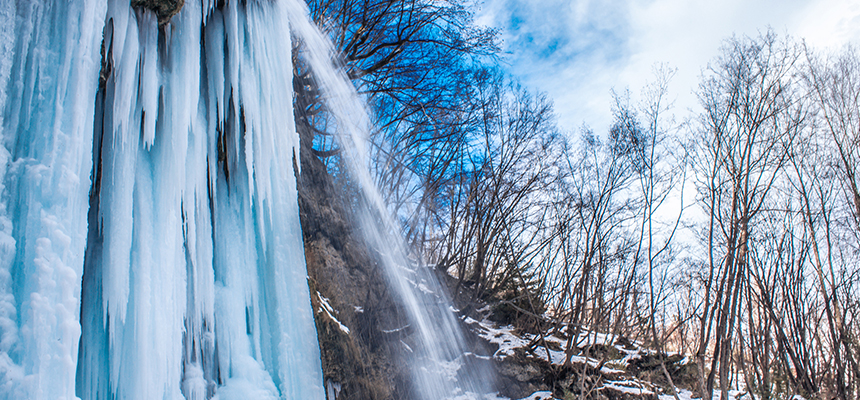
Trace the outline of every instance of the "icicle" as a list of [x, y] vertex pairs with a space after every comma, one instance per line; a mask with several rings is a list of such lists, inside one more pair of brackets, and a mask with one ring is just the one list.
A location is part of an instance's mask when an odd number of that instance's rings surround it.
[[139, 88], [143, 122], [142, 130], [144, 143], [147, 147], [151, 147], [155, 139], [156, 127], [156, 118], [158, 114], [158, 105], [160, 90], [158, 67], [159, 62], [157, 40], [158, 31], [157, 18], [152, 12], [138, 12], [142, 19], [139, 24], [141, 32], [140, 37], [140, 46], [143, 50], [140, 59], [140, 81]]
[[[324, 395], [318, 345], [307, 285], [292, 158], [299, 142], [292, 119], [291, 46], [286, 15], [278, 3], [235, 2], [201, 13], [208, 5], [190, 0], [165, 28], [158, 28], [155, 16], [149, 11], [129, 9], [127, 2], [110, 2], [105, 36], [112, 72], [105, 85], [100, 161], [96, 175], [101, 176], [100, 191], [91, 199], [100, 217], [90, 231], [93, 245], [88, 253], [84, 286], [83, 318], [86, 322], [79, 373], [79, 391], [84, 398], [115, 396], [127, 399], [178, 398], [206, 399], [217, 393], [219, 399], [243, 398], [322, 399]], [[107, 388], [98, 378], [109, 377]]]

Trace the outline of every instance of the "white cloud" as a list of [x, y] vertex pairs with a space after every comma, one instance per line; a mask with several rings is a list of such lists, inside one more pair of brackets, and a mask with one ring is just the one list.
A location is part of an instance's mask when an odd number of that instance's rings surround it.
[[[585, 109], [603, 109], [609, 98], [603, 89], [611, 85], [610, 74], [599, 74], [593, 72], [613, 67], [618, 74], [628, 56], [627, 42], [629, 35], [629, 8], [625, 0], [613, 0], [606, 2], [550, 0], [539, 2], [527, 0], [508, 0], [485, 5], [485, 11], [480, 21], [502, 29], [503, 49], [507, 53], [506, 61], [510, 63], [510, 71], [530, 86], [546, 92], [554, 98], [559, 118], [569, 130], [583, 122], [576, 120], [589, 113], [581, 113]], [[601, 93], [600, 98], [595, 97], [595, 93]]]
[[598, 131], [606, 130], [610, 122], [610, 90], [629, 87], [635, 94], [651, 77], [652, 65], [666, 63], [679, 69], [670, 89], [679, 112], [697, 106], [694, 92], [702, 69], [717, 55], [722, 41], [734, 34], [753, 36], [770, 27], [778, 33], [806, 39], [813, 47], [836, 46], [860, 40], [860, 4], [853, 0], [725, 0], [721, 1], [681, 0], [661, 0], [559, 1], [505, 0], [486, 4], [478, 21], [500, 28], [511, 72], [530, 86], [548, 93], [555, 101], [562, 129], [575, 130], [584, 122]]
[[798, 28], [798, 35], [805, 38], [814, 45], [819, 46], [837, 47], [849, 42], [857, 43], [860, 39], [860, 4], [854, 0], [823, 0], [809, 5], [802, 13], [807, 17], [800, 22]]

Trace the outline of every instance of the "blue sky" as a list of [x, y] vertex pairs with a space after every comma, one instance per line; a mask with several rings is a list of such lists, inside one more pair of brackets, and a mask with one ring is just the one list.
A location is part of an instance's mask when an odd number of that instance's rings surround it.
[[478, 14], [478, 23], [499, 28], [502, 35], [506, 63], [510, 72], [528, 86], [548, 93], [554, 101], [561, 129], [574, 132], [585, 123], [599, 132], [606, 131], [610, 122], [611, 89], [621, 91], [628, 87], [635, 97], [652, 76], [653, 67], [660, 62], [676, 68], [677, 72], [670, 85], [670, 96], [675, 102], [675, 114], [681, 117], [698, 108], [694, 92], [702, 70], [718, 53], [721, 42], [733, 34], [754, 36], [770, 27], [778, 33], [805, 39], [816, 48], [837, 47], [849, 42], [860, 44], [860, 1], [852, 0], [613, 0], [596, 1], [584, 0], [485, 0]]

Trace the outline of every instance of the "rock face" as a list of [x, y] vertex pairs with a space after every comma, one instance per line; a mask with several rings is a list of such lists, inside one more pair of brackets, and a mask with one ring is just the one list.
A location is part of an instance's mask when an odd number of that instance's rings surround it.
[[[457, 288], [458, 292], [452, 294], [471, 336], [479, 339], [473, 348], [485, 347], [494, 363], [498, 395], [512, 399], [523, 399], [655, 400], [671, 396], [671, 390], [662, 369], [664, 364], [678, 390], [686, 393], [688, 397], [694, 394], [696, 365], [687, 358], [677, 354], [666, 355], [646, 347], [643, 343], [629, 340], [624, 336], [589, 331], [585, 329], [572, 329], [565, 323], [544, 319], [542, 323], [536, 324], [517, 318], [505, 318], [511, 316], [497, 303], [485, 303], [475, 300], [468, 286], [457, 285], [452, 278], [448, 278], [449, 291]], [[548, 327], [549, 331], [539, 335], [538, 326]], [[570, 364], [564, 363], [570, 356]]]
[[547, 364], [539, 362], [533, 359], [527, 359], [522, 352], [518, 352], [513, 356], [497, 361], [497, 382], [500, 393], [512, 398], [524, 398], [532, 393], [552, 389], [545, 378], [547, 375]]
[[329, 400], [374, 399], [386, 400], [408, 398], [409, 386], [409, 368], [400, 361], [408, 331], [399, 329], [407, 324], [388, 291], [382, 271], [368, 251], [350, 213], [325, 166], [311, 149], [312, 134], [299, 122], [301, 146], [297, 162], [301, 162], [301, 172], [298, 177], [299, 207], [303, 233], [310, 288], [320, 344], [323, 370], [329, 392]]
[[154, 12], [157, 16], [159, 21], [159, 25], [162, 26], [169, 22], [172, 17], [180, 11], [184, 4], [184, 0], [131, 0], [131, 6], [148, 9]]

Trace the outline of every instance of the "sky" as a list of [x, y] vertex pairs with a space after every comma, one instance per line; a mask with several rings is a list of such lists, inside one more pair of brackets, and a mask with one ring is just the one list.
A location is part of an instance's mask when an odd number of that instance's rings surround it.
[[847, 43], [860, 44], [860, 0], [665, 0], [485, 0], [476, 18], [479, 24], [496, 28], [500, 31], [505, 64], [511, 73], [529, 87], [547, 93], [554, 101], [560, 129], [570, 132], [578, 131], [585, 123], [598, 133], [607, 131], [611, 121], [611, 90], [630, 90], [634, 101], [644, 85], [653, 80], [655, 65], [664, 64], [677, 70], [669, 86], [669, 97], [674, 103], [674, 115], [681, 117], [697, 110], [698, 104], [694, 91], [708, 62], [717, 56], [722, 42], [733, 35], [754, 37], [770, 28], [778, 34], [804, 40], [816, 49], [837, 49]]

